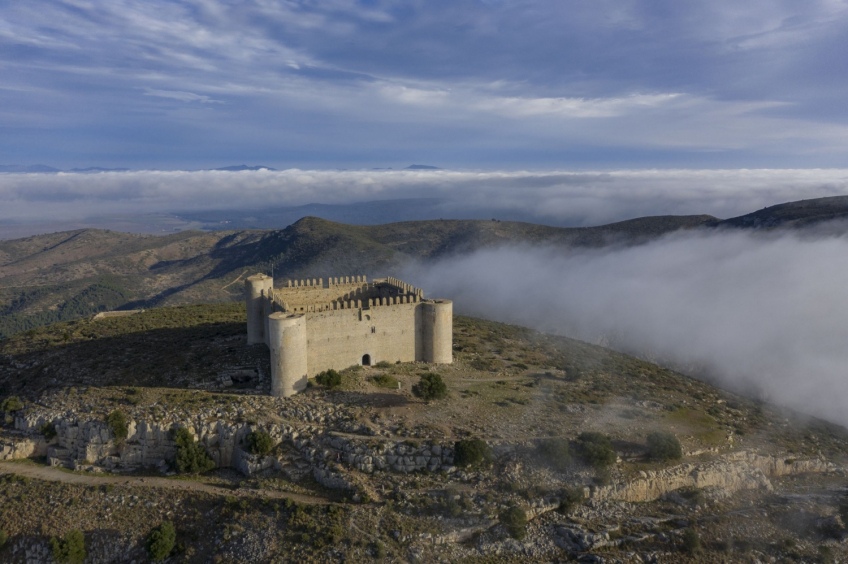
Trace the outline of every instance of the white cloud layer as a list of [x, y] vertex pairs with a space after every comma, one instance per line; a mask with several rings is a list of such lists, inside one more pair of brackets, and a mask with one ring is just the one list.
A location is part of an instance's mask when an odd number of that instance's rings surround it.
[[405, 275], [433, 295], [454, 299], [458, 311], [558, 333], [671, 362], [731, 388], [848, 426], [848, 347], [848, 298], [844, 290], [848, 285], [848, 239], [841, 237], [815, 239], [786, 236], [770, 238], [737, 232], [706, 235], [674, 235], [646, 245], [615, 250], [567, 252], [536, 248], [508, 248], [489, 250], [415, 267]]
[[787, 201], [848, 194], [848, 169], [804, 170], [682, 170], [564, 171], [536, 172], [513, 171], [477, 172], [440, 170], [358, 171], [292, 170], [277, 171], [144, 171], [89, 174], [0, 174], [0, 221], [28, 221], [75, 220], [111, 214], [131, 214], [184, 211], [261, 209], [276, 206], [296, 206], [312, 203], [343, 204], [377, 200], [426, 197], [446, 199], [445, 211], [491, 210], [502, 218], [523, 217], [544, 223], [579, 226], [596, 225], [640, 216], [710, 214], [724, 219]]

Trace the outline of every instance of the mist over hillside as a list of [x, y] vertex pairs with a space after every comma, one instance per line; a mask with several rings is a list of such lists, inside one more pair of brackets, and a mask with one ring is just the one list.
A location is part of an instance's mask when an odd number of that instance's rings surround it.
[[414, 265], [404, 275], [433, 294], [453, 299], [460, 311], [566, 335], [645, 357], [741, 392], [848, 425], [848, 385], [844, 377], [848, 359], [848, 299], [844, 290], [848, 285], [848, 271], [843, 258], [848, 255], [848, 237], [840, 235], [813, 236], [807, 232], [696, 231], [675, 232], [642, 245], [568, 250], [551, 246], [503, 246]]

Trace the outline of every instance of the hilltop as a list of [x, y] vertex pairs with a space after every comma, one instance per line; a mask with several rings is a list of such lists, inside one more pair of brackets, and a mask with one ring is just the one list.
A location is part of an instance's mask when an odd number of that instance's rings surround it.
[[[267, 349], [245, 345], [245, 315], [239, 303], [153, 309], [130, 317], [67, 322], [30, 331], [0, 343], [0, 382], [4, 397], [18, 397], [23, 408], [4, 402], [7, 423], [0, 433], [2, 458], [16, 458], [45, 448], [50, 462], [99, 472], [70, 475], [35, 464], [0, 462], [0, 490], [6, 495], [0, 528], [12, 538], [2, 557], [16, 561], [45, 547], [48, 538], [78, 527], [99, 559], [144, 558], [144, 540], [153, 526], [167, 519], [176, 523], [182, 560], [322, 561], [382, 558], [391, 561], [508, 561], [602, 557], [631, 562], [687, 560], [686, 536], [698, 535], [704, 561], [749, 558], [793, 558], [810, 561], [825, 555], [841, 556], [844, 531], [838, 516], [848, 435], [844, 429], [731, 394], [661, 367], [593, 345], [503, 324], [464, 317], [455, 318], [454, 365], [388, 364], [344, 370], [339, 388], [329, 389], [314, 383], [303, 394], [287, 399], [269, 397]], [[221, 469], [173, 485], [149, 474], [169, 471], [175, 447], [168, 430], [187, 427]], [[436, 372], [447, 385], [448, 397], [425, 402], [411, 391], [422, 375]], [[585, 432], [608, 438], [613, 459], [589, 455], [580, 439]], [[647, 439], [652, 432], [679, 441], [681, 452], [660, 457]], [[492, 461], [466, 465], [457, 453], [481, 440]], [[250, 454], [246, 435], [266, 431], [274, 443], [266, 454]], [[128, 437], [120, 442], [107, 421], [116, 410], [125, 415]], [[516, 506], [530, 524], [518, 528], [506, 512]], [[103, 467], [122, 476], [112, 479]]]
[[342, 273], [381, 274], [414, 259], [429, 259], [507, 243], [595, 246], [625, 242], [633, 244], [679, 229], [692, 228], [713, 220], [708, 216], [642, 218], [594, 228], [559, 228], [516, 222], [460, 220], [439, 220], [406, 222], [373, 226], [352, 226], [308, 216], [283, 230], [257, 231], [183, 232], [165, 236], [138, 235], [90, 229], [50, 234], [0, 242], [0, 337], [51, 322], [75, 319], [101, 311], [240, 299], [243, 291], [241, 277], [258, 269], [285, 272], [288, 277], [319, 277]]

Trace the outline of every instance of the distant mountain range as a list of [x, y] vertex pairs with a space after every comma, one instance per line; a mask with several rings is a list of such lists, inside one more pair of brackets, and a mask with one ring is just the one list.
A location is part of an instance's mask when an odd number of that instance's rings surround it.
[[[848, 197], [833, 197], [782, 204], [724, 221], [709, 215], [643, 217], [596, 227], [568, 228], [499, 220], [440, 220], [406, 221], [377, 225], [350, 225], [316, 217], [303, 217], [282, 230], [183, 231], [165, 236], [140, 235], [87, 228], [0, 242], [0, 338], [42, 324], [90, 315], [104, 309], [120, 309], [239, 299], [242, 295], [241, 277], [250, 272], [275, 270], [295, 279], [352, 274], [385, 275], [411, 260], [428, 260], [501, 245], [521, 243], [565, 248], [640, 244], [679, 230], [751, 229], [772, 231], [782, 229], [848, 232], [848, 222], [833, 221], [848, 219]], [[319, 213], [327, 207], [315, 206], [310, 211]]]

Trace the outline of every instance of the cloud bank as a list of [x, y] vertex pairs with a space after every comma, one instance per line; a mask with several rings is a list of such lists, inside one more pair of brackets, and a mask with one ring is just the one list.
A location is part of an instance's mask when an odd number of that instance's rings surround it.
[[558, 0], [554, 2], [447, 0], [244, 1], [202, 0], [31, 0], [10, 3], [0, 14], [0, 63], [5, 71], [0, 89], [0, 152], [6, 165], [43, 163], [63, 168], [98, 166], [143, 168], [209, 167], [248, 159], [276, 167], [389, 166], [425, 161], [447, 166], [571, 166], [575, 163], [620, 167], [841, 166], [847, 146], [848, 118], [844, 102], [848, 77], [841, 53], [848, 24], [848, 10], [843, 0], [811, 0], [807, 2], [715, 0], [705, 3]]
[[429, 294], [453, 298], [458, 311], [554, 332], [673, 363], [731, 388], [848, 426], [848, 346], [848, 297], [844, 291], [848, 284], [848, 237], [813, 238], [792, 236], [766, 237], [736, 232], [723, 233], [674, 235], [643, 246], [597, 251], [569, 251], [535, 248], [502, 248], [413, 267], [407, 277], [428, 290]]
[[444, 199], [446, 215], [485, 209], [504, 219], [519, 217], [549, 224], [578, 226], [595, 225], [642, 216], [672, 214], [709, 214], [724, 218], [745, 214], [769, 205], [795, 200], [848, 194], [848, 170], [649, 170], [623, 171], [481, 172], [440, 170], [362, 171], [290, 170], [278, 171], [146, 171], [87, 174], [0, 174], [0, 222], [80, 220], [111, 214], [134, 214], [208, 210], [243, 210], [314, 203], [343, 204], [379, 200], [428, 197]]

